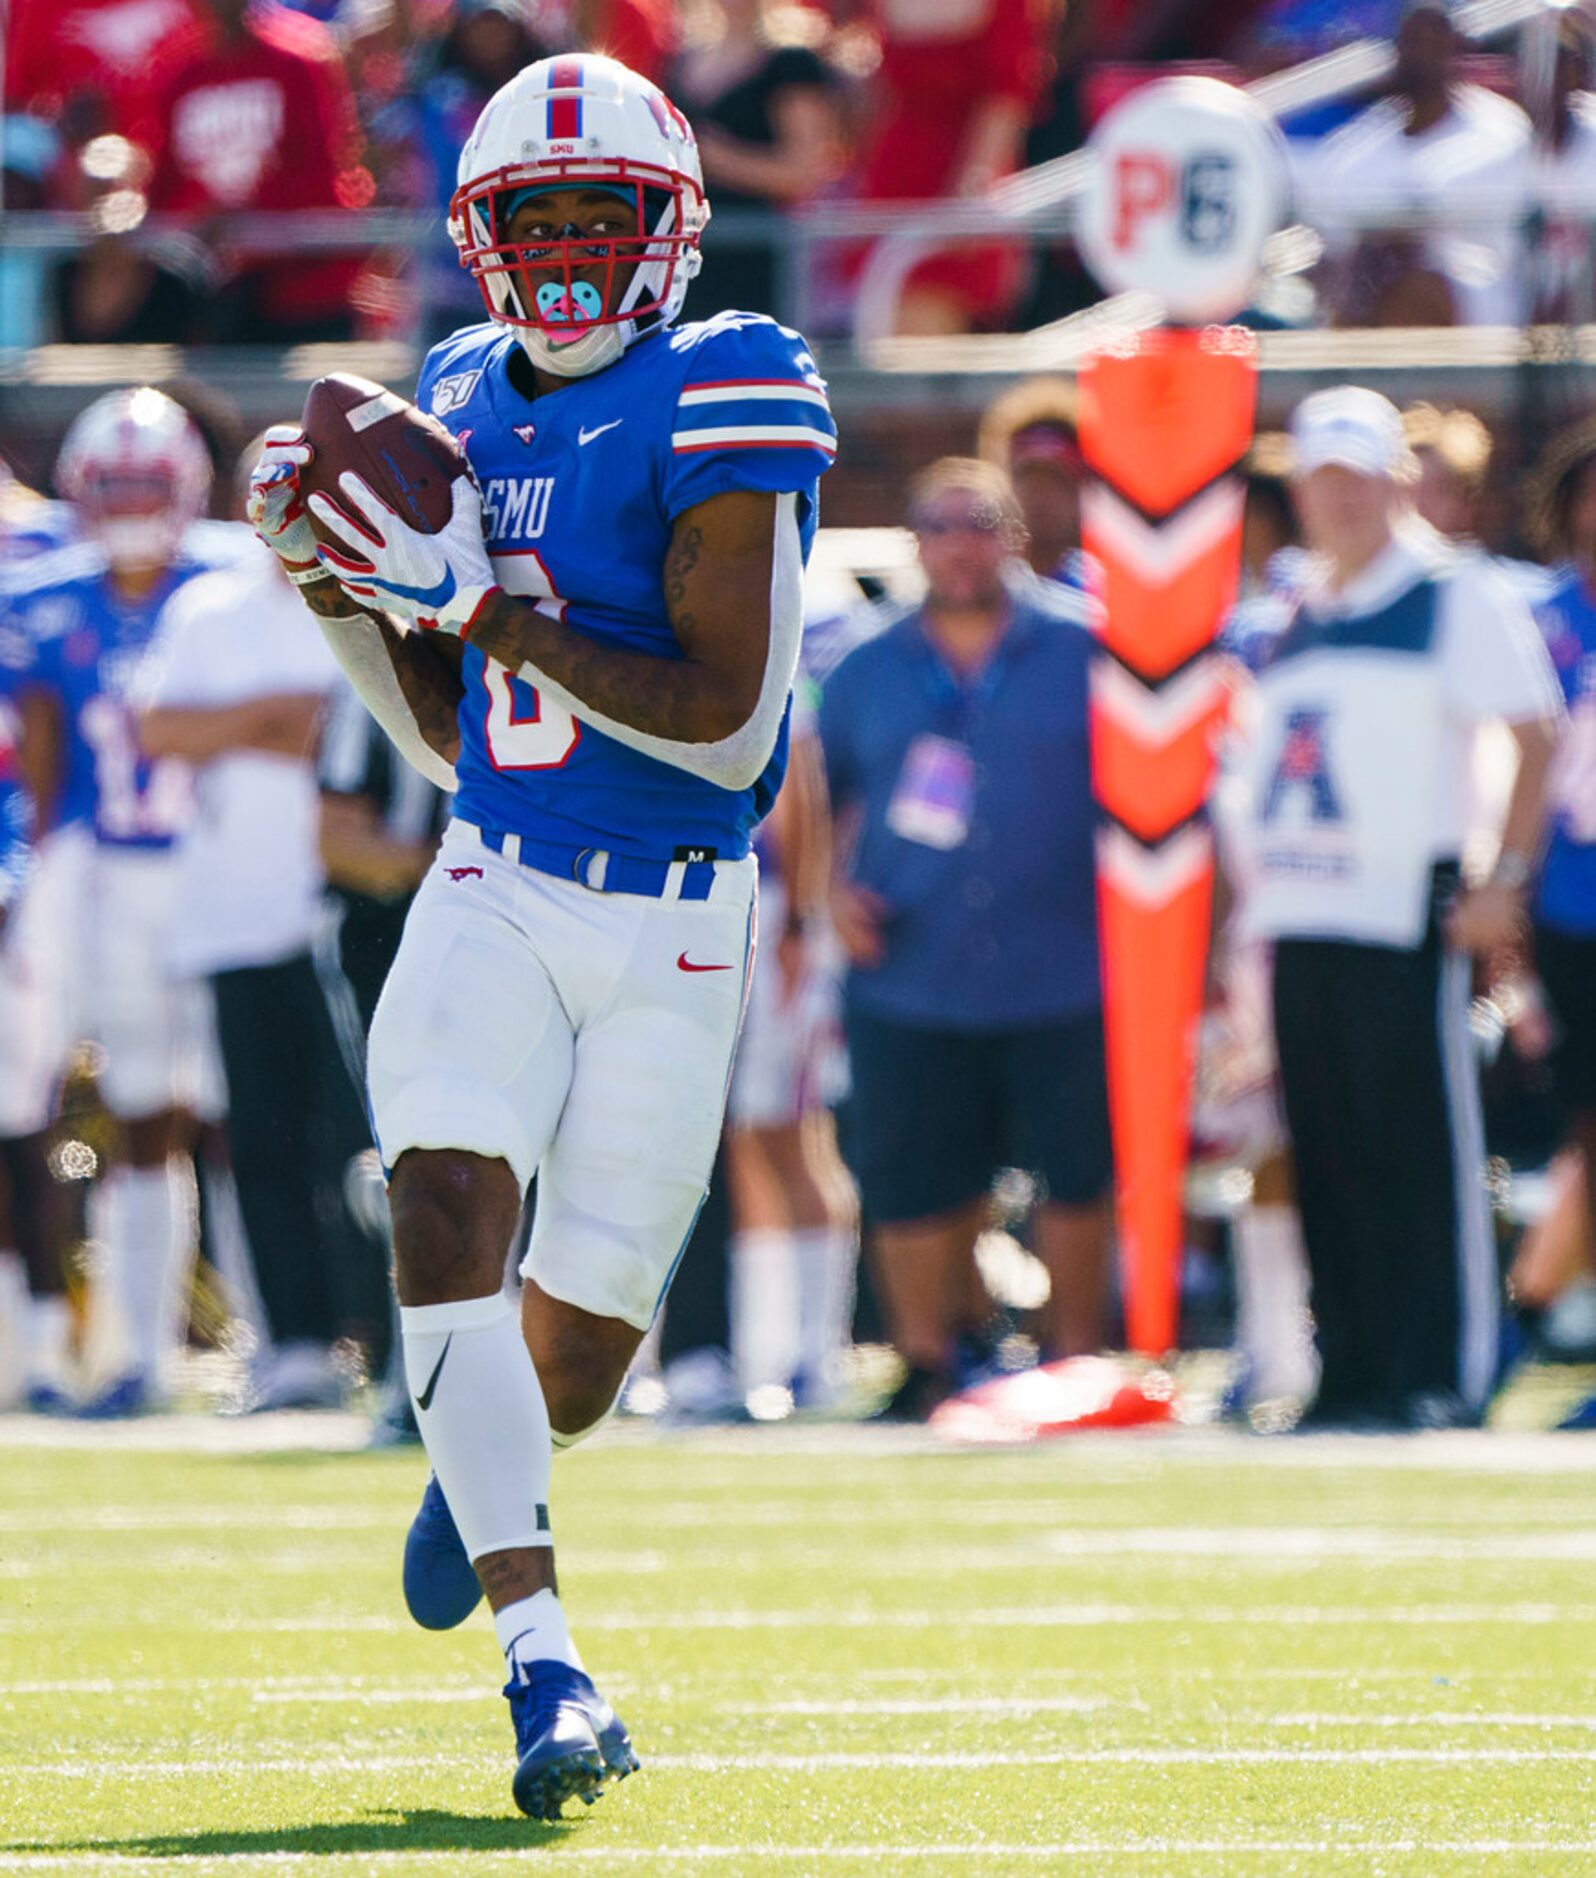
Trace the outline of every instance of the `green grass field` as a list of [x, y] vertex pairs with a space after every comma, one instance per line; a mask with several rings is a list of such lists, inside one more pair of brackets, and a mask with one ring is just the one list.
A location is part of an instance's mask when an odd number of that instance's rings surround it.
[[483, 1615], [445, 1637], [414, 1630], [398, 1598], [398, 1552], [425, 1468], [419, 1455], [327, 1452], [357, 1433], [350, 1418], [279, 1418], [275, 1427], [172, 1420], [107, 1435], [0, 1420], [0, 1872], [500, 1874], [539, 1868], [677, 1874], [1191, 1873], [1596, 1873], [1596, 1441], [1529, 1435], [1267, 1442], [1200, 1432], [1083, 1439], [1029, 1452], [955, 1452], [866, 1429], [761, 1430], [670, 1440], [626, 1429], [559, 1462], [555, 1486], [565, 1598], [591, 1670], [629, 1721], [645, 1767], [591, 1811], [554, 1828], [519, 1819], [509, 1802], [510, 1740], [492, 1631]]

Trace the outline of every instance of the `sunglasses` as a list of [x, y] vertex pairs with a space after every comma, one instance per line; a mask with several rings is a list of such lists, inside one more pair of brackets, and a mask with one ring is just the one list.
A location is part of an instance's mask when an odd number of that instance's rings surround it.
[[1001, 532], [1005, 525], [1005, 519], [999, 511], [983, 508], [963, 516], [922, 516], [912, 519], [911, 525], [914, 533], [921, 537], [934, 539], [956, 534], [972, 534], [980, 536], [990, 536]]

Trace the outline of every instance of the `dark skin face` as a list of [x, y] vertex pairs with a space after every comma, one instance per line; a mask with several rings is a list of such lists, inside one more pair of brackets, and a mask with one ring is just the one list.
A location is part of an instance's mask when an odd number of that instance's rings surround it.
[[[507, 244], [534, 250], [562, 239], [583, 238], [600, 244], [640, 233], [636, 206], [605, 190], [581, 189], [550, 190], [517, 206], [502, 236]], [[601, 248], [590, 260], [578, 254], [571, 272], [573, 284], [588, 283], [603, 297], [609, 276], [608, 312], [622, 300], [638, 264], [630, 260], [611, 269]], [[569, 385], [572, 380], [533, 367], [537, 390], [540, 395]], [[560, 274], [551, 271], [547, 278], [559, 282]], [[576, 322], [574, 329], [579, 336], [586, 328]]]
[[1445, 16], [1431, 8], [1412, 13], [1402, 23], [1396, 38], [1396, 68], [1393, 87], [1409, 98], [1427, 123], [1443, 112], [1446, 98], [1454, 78], [1459, 35]]

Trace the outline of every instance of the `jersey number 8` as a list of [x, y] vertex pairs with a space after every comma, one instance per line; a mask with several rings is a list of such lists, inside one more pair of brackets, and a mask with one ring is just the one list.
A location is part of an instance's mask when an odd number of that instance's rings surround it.
[[[562, 767], [580, 740], [581, 728], [568, 710], [493, 660], [486, 659], [481, 677], [489, 698], [484, 732], [490, 758], [497, 771], [512, 771]], [[567, 604], [556, 592], [541, 556], [533, 550], [495, 557], [495, 570], [507, 593], [544, 602], [542, 610], [562, 620]]]

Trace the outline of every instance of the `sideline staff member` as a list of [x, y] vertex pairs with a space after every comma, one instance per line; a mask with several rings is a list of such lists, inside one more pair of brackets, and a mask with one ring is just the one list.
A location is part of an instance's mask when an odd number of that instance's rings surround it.
[[[1478, 1418], [1495, 1364], [1497, 1295], [1477, 1083], [1467, 1025], [1471, 954], [1487, 957], [1514, 942], [1524, 925], [1524, 895], [1540, 845], [1546, 772], [1557, 741], [1561, 699], [1526, 604], [1482, 555], [1452, 549], [1410, 510], [1414, 467], [1396, 408], [1375, 392], [1349, 386], [1310, 396], [1293, 417], [1295, 497], [1313, 556], [1292, 618], [1261, 669], [1247, 776], [1251, 933], [1275, 941], [1274, 1008], [1283, 1095], [1294, 1151], [1323, 1370], [1315, 1421], [1447, 1426]], [[1521, 755], [1495, 875], [1471, 889], [1460, 886], [1469, 763], [1476, 725], [1492, 716], [1507, 720]]]

